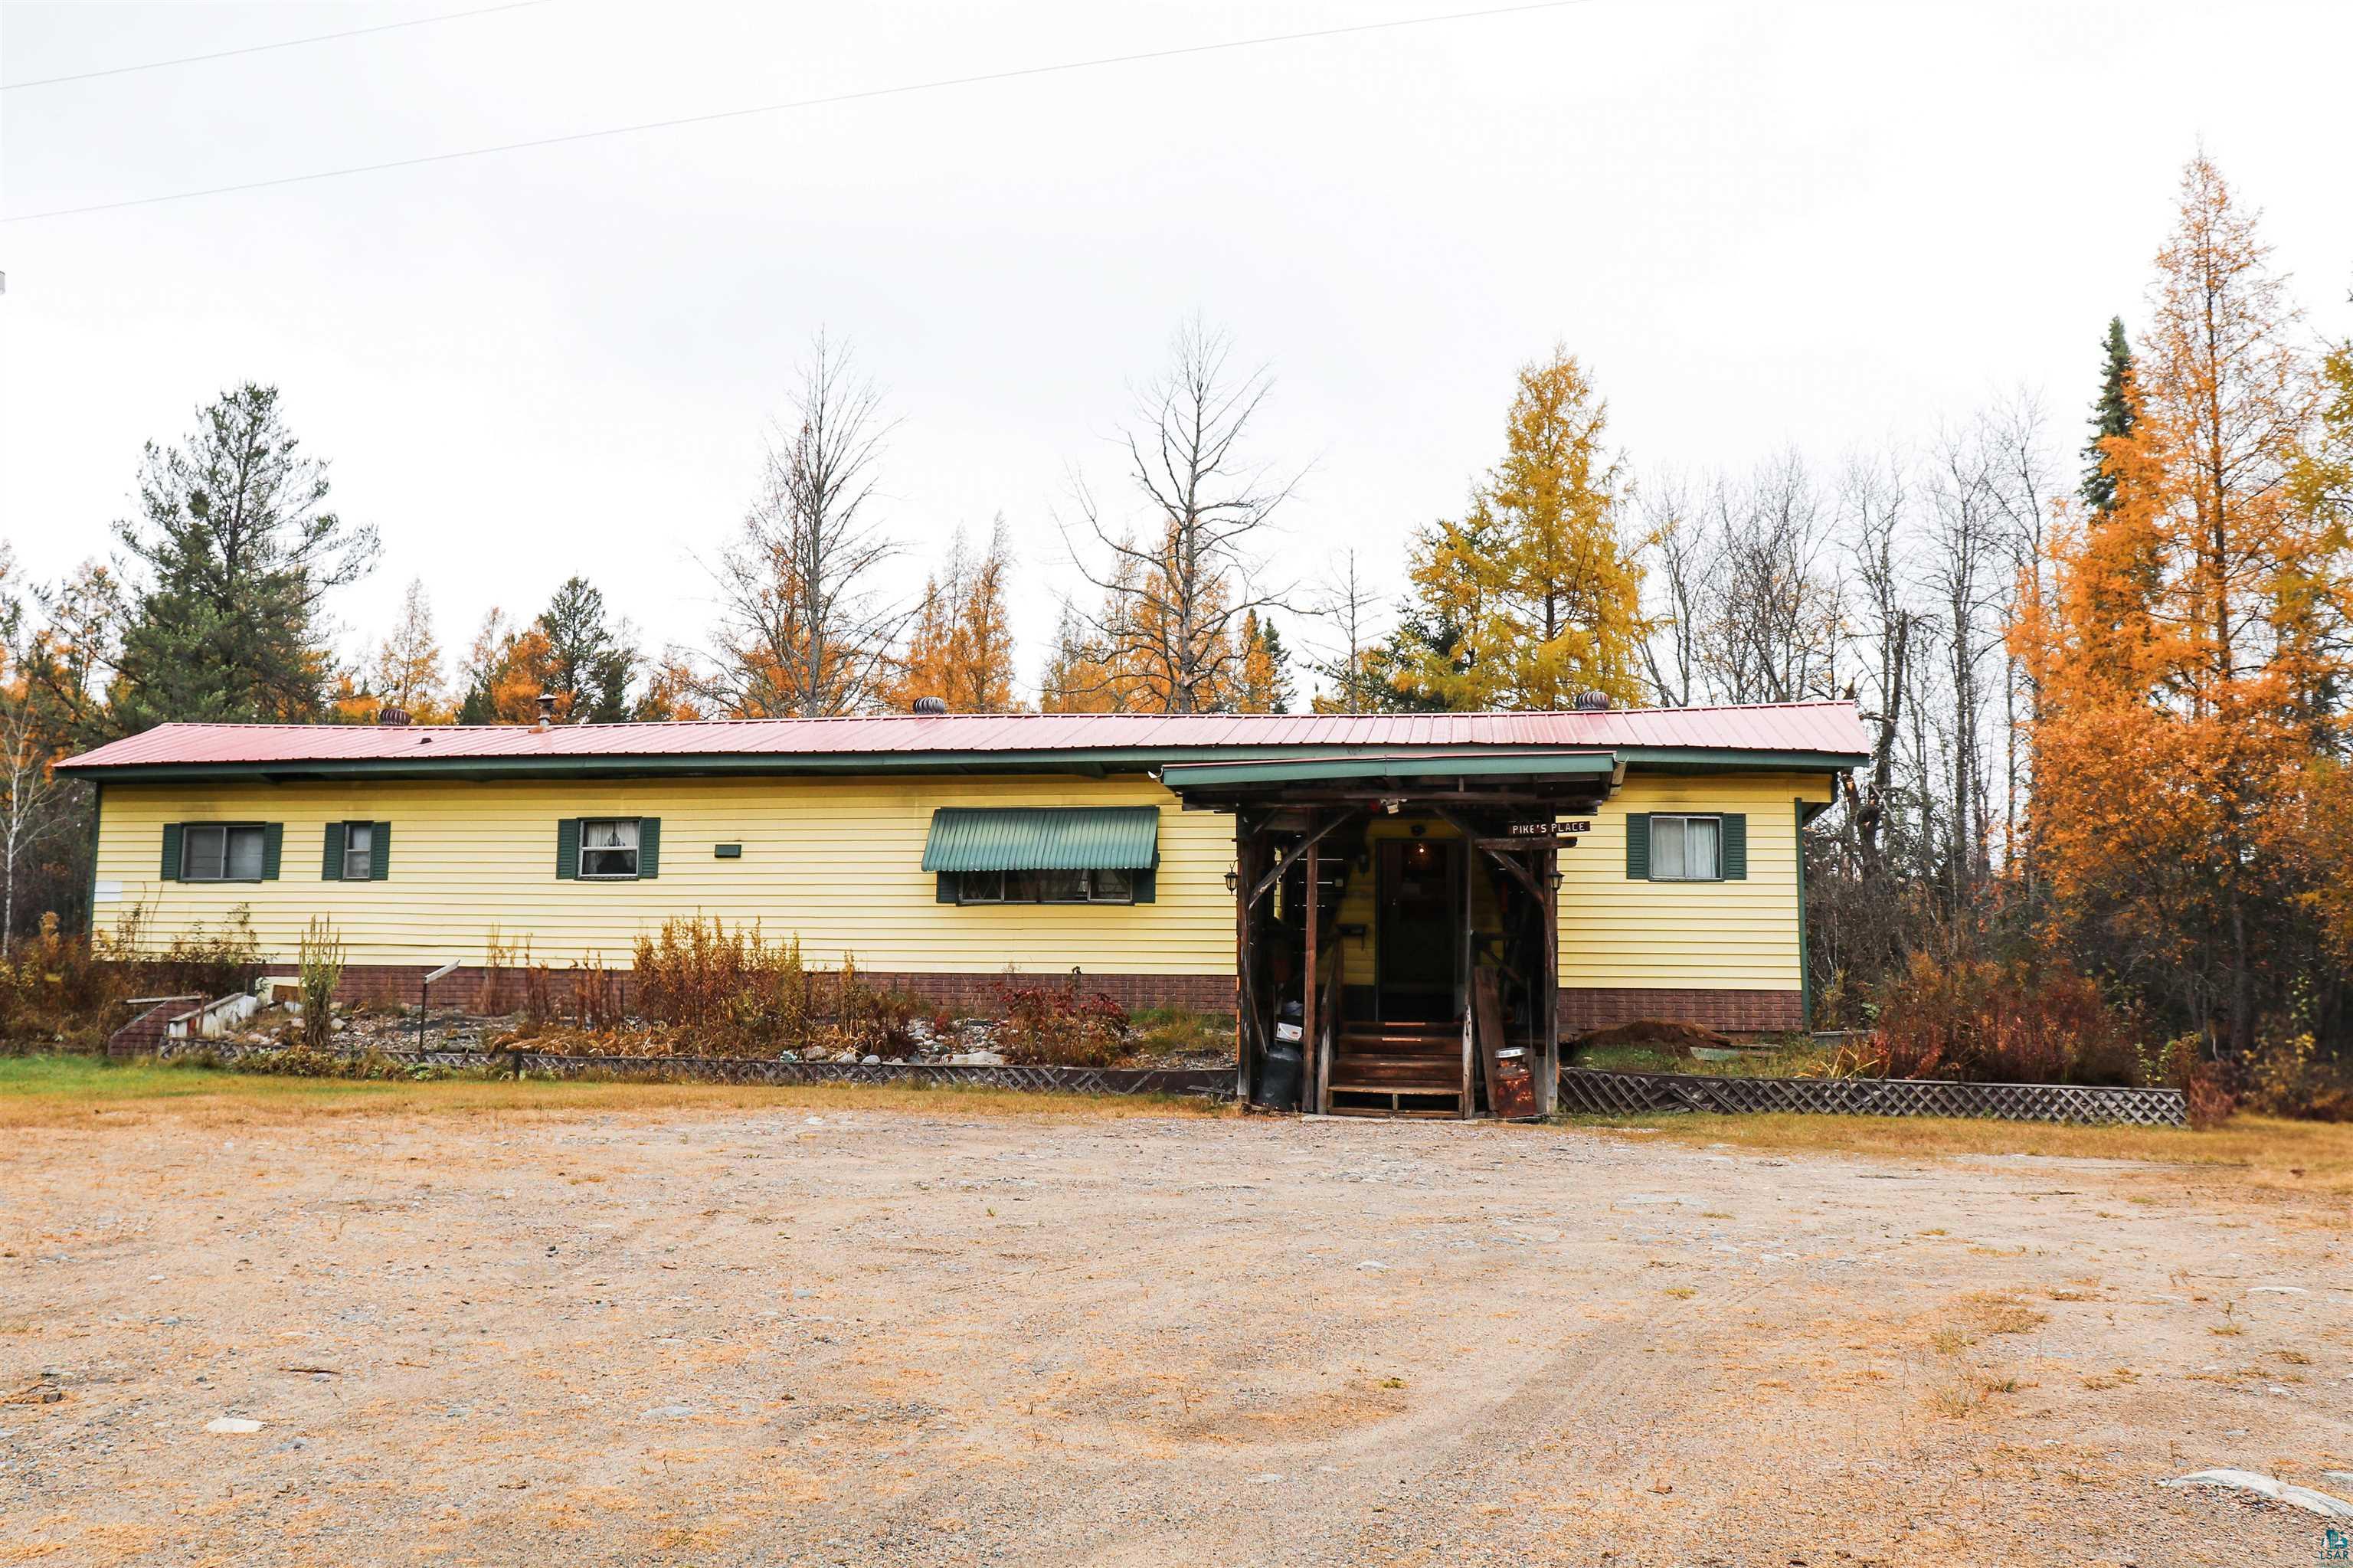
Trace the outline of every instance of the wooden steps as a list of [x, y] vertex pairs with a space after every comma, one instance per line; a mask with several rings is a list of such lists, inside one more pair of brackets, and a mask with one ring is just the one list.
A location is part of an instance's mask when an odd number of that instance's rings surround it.
[[1460, 1025], [1359, 1022], [1347, 1024], [1335, 1044], [1330, 1086], [1332, 1114], [1445, 1117], [1458, 1115], [1462, 1075]]

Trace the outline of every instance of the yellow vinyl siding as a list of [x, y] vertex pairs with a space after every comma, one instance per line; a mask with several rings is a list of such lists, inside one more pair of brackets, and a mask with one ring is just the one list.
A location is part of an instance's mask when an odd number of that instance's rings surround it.
[[[1145, 778], [868, 776], [835, 779], [179, 785], [110, 784], [104, 797], [96, 878], [121, 892], [95, 910], [101, 930], [143, 906], [147, 943], [158, 947], [248, 910], [266, 957], [287, 961], [314, 913], [332, 919], [355, 963], [481, 963], [492, 932], [557, 965], [590, 958], [626, 966], [634, 938], [672, 915], [712, 916], [801, 938], [811, 962], [837, 965], [846, 952], [874, 970], [1231, 975], [1234, 963], [1233, 903], [1221, 880], [1235, 858], [1229, 815], [1182, 810], [1170, 793]], [[1560, 853], [1560, 983], [1566, 988], [1800, 989], [1794, 802], [1829, 800], [1828, 777], [1783, 774], [1681, 776], [1630, 773], [1577, 849]], [[920, 859], [936, 806], [1147, 805], [1160, 808], [1156, 902], [1133, 906], [943, 906]], [[1627, 811], [1745, 811], [1748, 877], [1735, 883], [1651, 883], [1625, 877], [1624, 822]], [[165, 822], [280, 821], [284, 830], [280, 879], [258, 884], [182, 884], [158, 877]], [[601, 816], [660, 818], [659, 876], [636, 882], [565, 881], [554, 876], [557, 820]], [[321, 875], [325, 823], [347, 820], [390, 823], [389, 878], [382, 882], [325, 882]], [[1369, 923], [1372, 877], [1355, 877], [1340, 921]], [[1349, 954], [1351, 980], [1370, 980], [1370, 937]], [[717, 842], [741, 842], [742, 859], [714, 859]], [[1482, 886], [1478, 918], [1493, 919]], [[1383, 820], [1374, 833], [1408, 831]]]
[[[1559, 982], [1564, 989], [1801, 990], [1798, 908], [1796, 801], [1830, 800], [1829, 777], [1784, 774], [1662, 775], [1630, 771], [1620, 791], [1595, 815], [1584, 842], [1558, 856], [1564, 878], [1559, 895]], [[1748, 870], [1745, 881], [1655, 882], [1630, 879], [1626, 873], [1626, 820], [1628, 813], [1687, 811], [1746, 813]]]
[[[104, 930], [143, 904], [149, 945], [220, 924], [246, 906], [266, 956], [289, 960], [311, 916], [325, 914], [345, 938], [352, 963], [481, 963], [492, 931], [558, 965], [596, 957], [610, 967], [628, 964], [634, 938], [671, 916], [708, 916], [800, 938], [810, 961], [834, 966], [846, 952], [873, 970], [1232, 974], [1234, 963], [1233, 905], [1221, 879], [1233, 860], [1232, 819], [1221, 813], [1183, 811], [1173, 796], [1147, 778], [863, 776], [838, 779], [187, 785], [110, 784], [104, 796], [96, 877], [121, 890], [95, 912]], [[1156, 902], [1136, 905], [959, 906], [941, 904], [921, 862], [933, 809], [941, 806], [1155, 805], [1160, 808]], [[164, 823], [260, 820], [285, 824], [280, 879], [258, 884], [187, 884], [159, 880]], [[659, 817], [659, 876], [637, 882], [558, 880], [555, 822], [565, 817]], [[390, 823], [389, 878], [379, 883], [322, 880], [325, 823], [349, 820]], [[717, 842], [742, 843], [742, 859], [715, 859]]]

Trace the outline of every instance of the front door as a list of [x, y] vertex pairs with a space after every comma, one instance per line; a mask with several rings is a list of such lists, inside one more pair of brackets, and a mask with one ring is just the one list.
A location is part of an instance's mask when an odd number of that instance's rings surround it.
[[1459, 1016], [1456, 1006], [1461, 939], [1461, 886], [1454, 841], [1413, 838], [1378, 841], [1376, 919], [1378, 1019], [1384, 1022], [1451, 1022]]

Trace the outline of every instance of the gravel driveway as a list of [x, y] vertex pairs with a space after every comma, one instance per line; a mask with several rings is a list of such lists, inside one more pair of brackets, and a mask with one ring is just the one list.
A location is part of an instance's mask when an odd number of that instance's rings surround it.
[[2347, 1493], [2324, 1469], [2353, 1470], [2353, 1269], [2342, 1218], [2254, 1208], [2164, 1171], [2086, 1161], [1769, 1157], [1590, 1129], [1188, 1118], [1122, 1119], [767, 1110], [531, 1116], [369, 1115], [227, 1128], [159, 1115], [115, 1130], [22, 1129], [0, 1155], [0, 1379], [25, 1402], [0, 1404], [0, 1563], [2313, 1563], [2324, 1539], [2316, 1517], [2155, 1481], [2220, 1465]]

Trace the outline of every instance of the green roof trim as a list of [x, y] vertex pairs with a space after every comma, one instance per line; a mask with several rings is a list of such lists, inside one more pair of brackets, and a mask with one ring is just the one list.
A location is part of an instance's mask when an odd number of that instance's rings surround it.
[[1387, 752], [1329, 758], [1274, 758], [1225, 762], [1170, 764], [1162, 770], [1162, 782], [1172, 789], [1335, 779], [1391, 779], [1503, 775], [1552, 778], [1609, 778], [1616, 763], [1610, 751], [1569, 752], [1482, 747], [1476, 754], [1456, 750], [1424, 754]]
[[1158, 807], [1016, 808], [940, 808], [934, 812], [921, 869], [927, 872], [1087, 870], [1152, 870], [1156, 866]]

